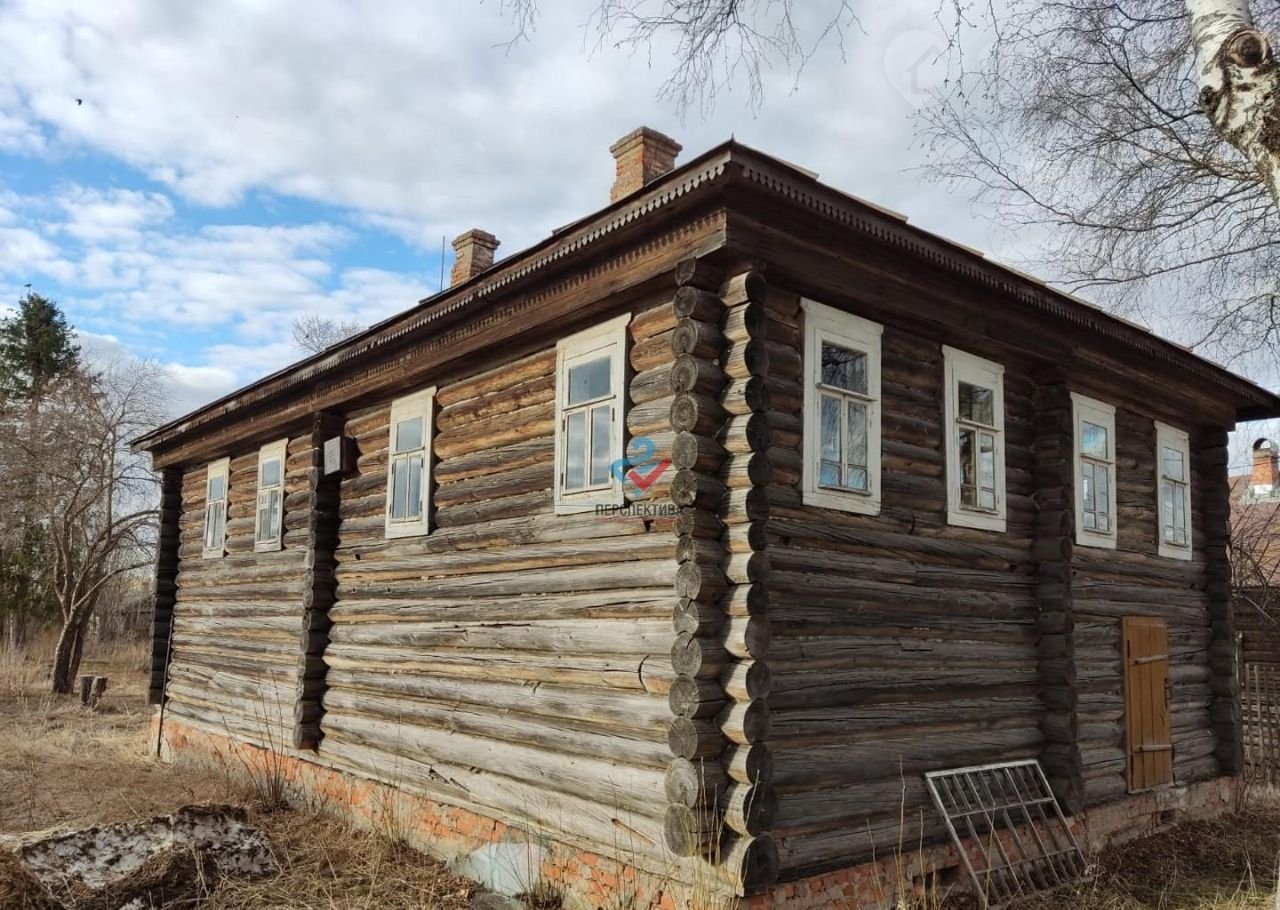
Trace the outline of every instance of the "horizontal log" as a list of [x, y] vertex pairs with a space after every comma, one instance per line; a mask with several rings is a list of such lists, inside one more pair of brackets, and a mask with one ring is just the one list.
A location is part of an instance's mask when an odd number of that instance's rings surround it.
[[734, 744], [724, 753], [722, 763], [729, 777], [738, 782], [750, 784], [769, 782], [774, 776], [774, 758], [771, 749], [763, 743], [755, 743], [750, 745]]
[[683, 318], [691, 318], [702, 322], [717, 323], [723, 318], [723, 305], [717, 293], [691, 286], [684, 286], [677, 289], [672, 302], [672, 308], [676, 316]]
[[748, 745], [766, 740], [770, 732], [772, 720], [768, 703], [763, 700], [755, 700], [748, 702], [730, 702], [716, 719], [720, 730], [731, 742], [741, 745]]
[[666, 796], [669, 802], [691, 808], [722, 805], [721, 799], [729, 784], [729, 778], [718, 761], [693, 761], [679, 757], [668, 765], [664, 782]]
[[723, 752], [727, 744], [726, 738], [714, 720], [702, 719], [675, 718], [668, 728], [668, 745], [673, 755], [690, 760], [715, 758]]
[[745, 702], [766, 698], [772, 689], [773, 681], [772, 674], [766, 662], [759, 660], [741, 659], [727, 665], [720, 677], [719, 682], [725, 694], [738, 702]]
[[714, 360], [720, 356], [725, 344], [724, 336], [719, 326], [712, 323], [685, 318], [678, 323], [671, 336], [671, 351], [676, 356], [687, 354], [699, 359]]
[[719, 842], [722, 824], [713, 811], [703, 808], [692, 808], [679, 804], [672, 804], [668, 806], [664, 822], [665, 842], [669, 850], [677, 857], [683, 857], [711, 854], [715, 845]]
[[756, 836], [772, 829], [778, 818], [779, 810], [778, 797], [769, 784], [744, 784], [733, 782], [725, 792], [724, 821], [727, 828], [740, 834]]
[[668, 695], [668, 702], [671, 713], [678, 717], [691, 718], [715, 717], [725, 705], [726, 696], [717, 679], [701, 679], [685, 676], [678, 676], [673, 682]]

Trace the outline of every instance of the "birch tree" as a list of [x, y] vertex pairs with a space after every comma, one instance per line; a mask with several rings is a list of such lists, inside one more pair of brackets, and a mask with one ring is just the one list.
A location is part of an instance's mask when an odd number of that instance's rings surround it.
[[1247, 0], [1185, 0], [1200, 83], [1199, 103], [1219, 133], [1250, 160], [1274, 201], [1280, 202], [1280, 74], [1269, 39], [1255, 24]]

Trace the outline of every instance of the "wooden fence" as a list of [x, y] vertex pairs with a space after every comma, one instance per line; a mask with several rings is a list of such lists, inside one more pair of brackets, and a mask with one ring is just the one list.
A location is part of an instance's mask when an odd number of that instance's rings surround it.
[[1280, 784], [1280, 665], [1268, 663], [1254, 663], [1242, 662], [1241, 667], [1241, 707], [1247, 778], [1251, 783]]

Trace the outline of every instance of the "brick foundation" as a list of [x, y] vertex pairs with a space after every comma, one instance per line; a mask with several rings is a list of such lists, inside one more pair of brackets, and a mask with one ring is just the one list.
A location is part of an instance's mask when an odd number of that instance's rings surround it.
[[[566, 907], [578, 910], [623, 906], [641, 910], [711, 910], [729, 906], [723, 883], [698, 882], [683, 862], [673, 859], [668, 872], [638, 868], [624, 857], [606, 857], [557, 842], [531, 837], [501, 821], [325, 766], [297, 754], [276, 754], [166, 717], [159, 752], [165, 760], [197, 763], [237, 774], [273, 775], [282, 781], [292, 802], [344, 815], [361, 827], [401, 837], [415, 847], [452, 864], [494, 843], [530, 843], [543, 847], [537, 873], [564, 896]], [[926, 878], [945, 884], [962, 876], [957, 852], [950, 844], [927, 847], [903, 855], [778, 884], [741, 901], [742, 910], [876, 910], [892, 906], [898, 882], [920, 890]], [[1073, 830], [1088, 854], [1107, 845], [1151, 833], [1178, 821], [1214, 817], [1231, 811], [1236, 801], [1237, 778], [1222, 778], [1134, 796], [1082, 812], [1071, 819]], [[152, 741], [159, 733], [158, 714], [152, 716]]]

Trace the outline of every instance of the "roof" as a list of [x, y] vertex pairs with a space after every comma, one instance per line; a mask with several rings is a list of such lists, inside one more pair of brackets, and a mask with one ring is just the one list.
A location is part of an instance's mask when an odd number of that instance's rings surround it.
[[1258, 496], [1251, 491], [1251, 474], [1229, 476], [1231, 508], [1230, 516], [1233, 554], [1237, 564], [1235, 571], [1237, 584], [1250, 587], [1280, 584], [1280, 490], [1274, 490], [1263, 496]]
[[198, 431], [202, 427], [320, 379], [351, 362], [418, 333], [428, 334], [444, 320], [482, 313], [485, 302], [509, 286], [553, 266], [639, 220], [651, 217], [679, 200], [730, 180], [745, 181], [759, 191], [772, 193], [973, 280], [1015, 297], [1025, 304], [1120, 342], [1144, 357], [1161, 359], [1216, 386], [1239, 401], [1239, 420], [1280, 416], [1280, 397], [1167, 340], [1035, 278], [986, 258], [982, 253], [910, 224], [905, 217], [821, 183], [815, 174], [731, 139], [678, 167], [636, 193], [557, 230], [541, 242], [508, 257], [468, 281], [421, 300], [417, 305], [325, 350], [282, 369], [143, 435], [133, 443], [136, 449], [148, 451]]

